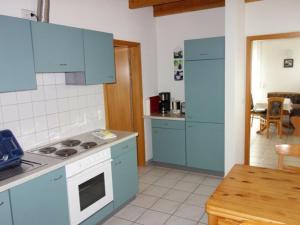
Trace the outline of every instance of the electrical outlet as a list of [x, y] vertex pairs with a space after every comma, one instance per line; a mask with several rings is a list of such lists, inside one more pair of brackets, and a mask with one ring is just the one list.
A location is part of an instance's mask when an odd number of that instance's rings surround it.
[[22, 9], [21, 12], [22, 14], [22, 18], [35, 21], [37, 20], [36, 17], [36, 15], [34, 11], [25, 9]]

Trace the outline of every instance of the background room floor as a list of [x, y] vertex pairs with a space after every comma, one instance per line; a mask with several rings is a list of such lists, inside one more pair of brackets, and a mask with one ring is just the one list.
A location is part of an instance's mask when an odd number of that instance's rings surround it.
[[[265, 131], [262, 135], [255, 132], [259, 130], [259, 119], [254, 119], [251, 129], [250, 155], [250, 165], [254, 166], [258, 166], [270, 168], [277, 168], [277, 163], [278, 157], [275, 151], [275, 145], [280, 144], [300, 144], [300, 137], [289, 135], [282, 135], [282, 138], [278, 138], [276, 129], [273, 125], [270, 129], [270, 137], [267, 139]], [[300, 168], [300, 159], [294, 158], [289, 158], [287, 157], [286, 161], [288, 165], [299, 166]]]
[[209, 176], [201, 173], [155, 166], [149, 166], [139, 169], [139, 193], [136, 198], [111, 218], [103, 224], [106, 225], [177, 225], [200, 225], [207, 224], [207, 216], [205, 212], [205, 203], [210, 196], [221, 181], [220, 177]]

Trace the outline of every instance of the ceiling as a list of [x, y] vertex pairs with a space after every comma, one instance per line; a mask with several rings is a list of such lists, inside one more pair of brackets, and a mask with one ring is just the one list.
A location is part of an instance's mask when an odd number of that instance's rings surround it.
[[[181, 13], [194, 11], [207, 9], [220, 7], [224, 7], [225, 5], [225, 0], [129, 0], [129, 9], [133, 9], [152, 6], [153, 8], [153, 14], [155, 17]], [[245, 0], [246, 4], [248, 2], [260, 1], [261, 0]]]

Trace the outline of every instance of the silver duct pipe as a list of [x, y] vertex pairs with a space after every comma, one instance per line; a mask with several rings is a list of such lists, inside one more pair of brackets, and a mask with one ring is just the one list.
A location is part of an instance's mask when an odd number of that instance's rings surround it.
[[38, 0], [37, 3], [37, 21], [49, 23], [50, 6], [50, 0]]

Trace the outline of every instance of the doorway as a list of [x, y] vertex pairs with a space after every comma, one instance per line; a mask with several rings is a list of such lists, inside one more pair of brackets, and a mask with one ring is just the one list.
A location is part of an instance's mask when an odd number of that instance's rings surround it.
[[[254, 122], [253, 121], [253, 108], [255, 103], [253, 102], [252, 93], [253, 90], [252, 83], [254, 79], [253, 74], [255, 72], [253, 68], [253, 64], [255, 64], [253, 57], [255, 53], [255, 48], [257, 47], [257, 43], [263, 41], [282, 40], [300, 38], [300, 32], [292, 32], [294, 33], [289, 33], [275, 34], [267, 35], [251, 36], [247, 37], [247, 44], [246, 67], [246, 88], [245, 121], [245, 157], [244, 162], [246, 165], [250, 165], [250, 157], [251, 135], [251, 128]], [[276, 140], [272, 142], [272, 146], [267, 146], [263, 147], [264, 149], [271, 148], [269, 149], [273, 154], [275, 151], [275, 147], [276, 141]], [[271, 96], [275, 92], [268, 92], [265, 97], [266, 101], [268, 97], [278, 97], [276, 96]], [[277, 158], [276, 153], [273, 156], [276, 161]], [[283, 64], [284, 60], [282, 60], [281, 66], [285, 66]], [[259, 139], [267, 138], [266, 136]], [[256, 133], [252, 131], [252, 135]], [[282, 93], [278, 92], [277, 95]], [[270, 142], [268, 139], [268, 143]], [[276, 167], [276, 163], [274, 166]], [[263, 165], [258, 165], [261, 166]], [[260, 121], [260, 117], [259, 118]]]
[[105, 109], [106, 115], [106, 129], [136, 132], [138, 133], [137, 142], [137, 146], [138, 166], [145, 166], [145, 150], [144, 131], [143, 108], [142, 72], [141, 69], [141, 52], [140, 43], [118, 40], [114, 40], [115, 61], [116, 69], [116, 83], [106, 84], [104, 86]]

